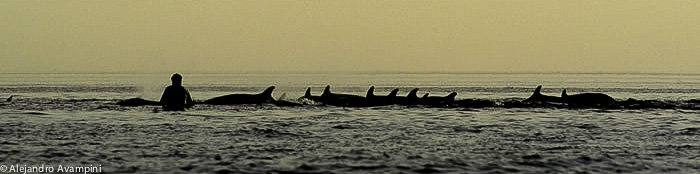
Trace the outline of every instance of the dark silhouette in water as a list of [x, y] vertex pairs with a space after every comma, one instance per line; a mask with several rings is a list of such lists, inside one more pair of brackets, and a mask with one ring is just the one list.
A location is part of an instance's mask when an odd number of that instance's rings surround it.
[[7, 98], [5, 103], [0, 103], [0, 106], [9, 105], [7, 104], [11, 103], [14, 96], [15, 95], [12, 95]]
[[153, 105], [158, 106], [156, 105], [161, 105], [161, 103], [157, 101], [153, 101], [140, 98], [130, 98], [132, 99], [128, 99], [117, 102], [118, 105], [123, 106], [138, 106]]
[[442, 97], [429, 96], [429, 95], [427, 92], [421, 99], [421, 104], [430, 106], [439, 107], [443, 107], [448, 106], [454, 103], [456, 95], [458, 94], [456, 92], [452, 92], [446, 96]]
[[[284, 93], [280, 100], [275, 100], [272, 96], [272, 90], [274, 89], [274, 85], [270, 87], [268, 87], [266, 91], [259, 94], [232, 94], [218, 97], [207, 100], [203, 102], [196, 102], [203, 104], [223, 105], [246, 104], [259, 104], [270, 103], [274, 104], [278, 106], [301, 106], [304, 104], [287, 101], [281, 100], [285, 96]], [[117, 102], [118, 105], [123, 106], [137, 106], [158, 105], [162, 105], [157, 101], [153, 101], [140, 98], [132, 98]]]
[[375, 86], [372, 86], [369, 88], [365, 97], [356, 95], [334, 93], [330, 91], [330, 85], [328, 85], [321, 96], [313, 96], [311, 93], [311, 88], [307, 88], [305, 95], [299, 98], [299, 100], [307, 100], [333, 106], [365, 107], [376, 106], [383, 106], [396, 104], [401, 105], [416, 105], [421, 104], [421, 100], [417, 95], [418, 88], [412, 89], [407, 96], [397, 96], [399, 89], [395, 89], [390, 92], [387, 96], [380, 96], [374, 95]]
[[378, 96], [374, 95], [375, 86], [371, 86], [368, 90], [366, 96], [367, 104], [373, 106], [381, 106], [392, 105], [396, 103], [396, 96], [399, 90], [398, 88], [393, 90], [386, 96]]
[[601, 93], [583, 93], [571, 95], [567, 95], [566, 89], [562, 90], [561, 100], [570, 106], [583, 107], [605, 107], [610, 106], [617, 101], [608, 95]]
[[[308, 103], [308, 101], [318, 102], [326, 105], [346, 107], [361, 107], [382, 106], [395, 104], [400, 105], [424, 105], [428, 107], [452, 107], [475, 108], [492, 107], [515, 108], [536, 108], [540, 107], [555, 108], [596, 108], [643, 109], [655, 108], [666, 109], [687, 109], [700, 110], [700, 100], [696, 99], [680, 101], [638, 100], [632, 98], [622, 101], [618, 101], [608, 95], [600, 93], [584, 93], [572, 95], [568, 95], [565, 89], [562, 92], [562, 97], [542, 95], [541, 91], [542, 85], [537, 86], [532, 95], [528, 98], [522, 101], [516, 98], [491, 100], [487, 99], [468, 99], [454, 100], [458, 93], [452, 92], [446, 96], [435, 97], [431, 96], [427, 93], [420, 99], [417, 95], [418, 88], [412, 89], [407, 96], [396, 96], [398, 89], [392, 90], [388, 96], [378, 96], [374, 95], [375, 86], [371, 86], [368, 90], [366, 96], [334, 93], [330, 91], [330, 84], [324, 90], [323, 94], [319, 96], [315, 96], [311, 95], [311, 88], [307, 88], [305, 95], [301, 97], [296, 101], [283, 101], [284, 95], [278, 100], [272, 97], [272, 93], [275, 88], [274, 86], [268, 87], [264, 92], [257, 94], [232, 94], [213, 98], [206, 101], [197, 103], [220, 105], [245, 104], [260, 104], [269, 103], [278, 106], [293, 106], [314, 105], [314, 103]], [[123, 106], [163, 105], [161, 102], [147, 100], [140, 98], [133, 98], [118, 102], [117, 104]], [[12, 95], [6, 100], [11, 102]]]
[[191, 97], [189, 93], [182, 85], [182, 75], [175, 73], [177, 74], [173, 74], [171, 78], [172, 84], [171, 86], [166, 87], [160, 100], [160, 104], [162, 105], [164, 110], [177, 111], [182, 111], [187, 109], [193, 106], [194, 102]]
[[549, 96], [541, 94], [541, 91], [542, 85], [538, 85], [534, 92], [533, 93], [530, 97], [522, 101], [522, 102], [529, 103], [553, 103], [551, 102], [557, 103], [561, 103], [562, 101], [560, 97], [553, 96]]
[[311, 93], [311, 87], [308, 87], [306, 91], [304, 96], [300, 97], [299, 100], [309, 100], [313, 102], [321, 102], [322, 104], [322, 97], [320, 96], [313, 96]]
[[275, 86], [271, 86], [262, 92], [258, 94], [232, 94], [216, 97], [202, 102], [206, 104], [219, 105], [225, 105], [246, 104], [255, 104], [274, 103], [276, 100], [272, 96], [273, 91], [275, 88]]
[[695, 103], [700, 104], [700, 99], [690, 99], [692, 100], [687, 100], [686, 103]]
[[395, 100], [395, 103], [401, 105], [416, 105], [420, 104], [420, 99], [417, 95], [417, 90], [418, 92], [419, 88], [414, 88], [406, 95], [408, 96], [397, 96]]
[[364, 106], [368, 106], [370, 105], [366, 102], [366, 98], [361, 96], [354, 95], [348, 94], [344, 94], [332, 93], [330, 90], [330, 85], [327, 85], [323, 92], [321, 96], [321, 102], [328, 105], [339, 106], [360, 107]]

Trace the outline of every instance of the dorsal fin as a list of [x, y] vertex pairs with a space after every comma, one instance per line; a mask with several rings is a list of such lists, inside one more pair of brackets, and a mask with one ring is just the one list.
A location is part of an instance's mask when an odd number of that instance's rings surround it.
[[327, 85], [324, 90], [324, 91], [321, 96], [327, 96], [332, 94], [330, 90], [330, 85]]
[[368, 90], [366, 94], [366, 97], [374, 97], [375, 95], [374, 96], [374, 91], [375, 87], [373, 86], [371, 86]]
[[542, 85], [538, 85], [534, 92], [533, 91], [533, 95], [541, 95], [541, 91]]
[[261, 93], [260, 94], [260, 95], [267, 96], [272, 96], [272, 93], [275, 88], [275, 86], [271, 86], [269, 87], [264, 91]]
[[11, 102], [14, 96], [15, 95], [11, 95], [11, 96], [7, 98], [6, 102]]
[[307, 89], [305, 93], [304, 97], [308, 97], [306, 98], [311, 97], [311, 87], [307, 88]]
[[397, 88], [393, 90], [389, 93], [388, 97], [396, 97], [398, 93], [399, 89]]
[[429, 95], [429, 93], [425, 93], [422, 97], [423, 98], [427, 98]]
[[561, 96], [563, 98], [568, 97], [568, 95], [565, 88], [564, 90], [563, 88]]
[[457, 92], [452, 92], [447, 96], [446, 97], [446, 98], [453, 99], [457, 96]]
[[417, 92], [419, 89], [420, 88], [415, 88], [411, 90], [407, 96], [407, 97], [412, 98], [418, 98], [417, 93]]

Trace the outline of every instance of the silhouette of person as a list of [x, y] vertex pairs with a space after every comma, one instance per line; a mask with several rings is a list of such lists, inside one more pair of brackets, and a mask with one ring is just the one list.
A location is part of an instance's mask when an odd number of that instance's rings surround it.
[[160, 100], [160, 104], [162, 105], [164, 110], [177, 111], [183, 111], [193, 106], [194, 103], [189, 93], [182, 85], [182, 79], [183, 77], [179, 74], [176, 73], [171, 76], [172, 85], [166, 87]]

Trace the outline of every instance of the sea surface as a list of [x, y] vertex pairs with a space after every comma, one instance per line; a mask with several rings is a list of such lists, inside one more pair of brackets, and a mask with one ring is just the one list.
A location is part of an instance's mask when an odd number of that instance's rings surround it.
[[[0, 149], [0, 167], [30, 166], [98, 166], [105, 173], [447, 173], [700, 173], [700, 109], [594, 109], [556, 108], [464, 108], [458, 107], [446, 108], [391, 106], [358, 108], [322, 106], [282, 107], [271, 105], [248, 105], [226, 106], [198, 105], [186, 112], [166, 112], [155, 106], [123, 107], [116, 105], [117, 101], [137, 97], [158, 101], [164, 87], [169, 85], [170, 74], [0, 74]], [[520, 100], [529, 97], [536, 86], [542, 84], [544, 94], [558, 96], [564, 88], [570, 94], [589, 92], [606, 93], [618, 100], [634, 99], [673, 102], [700, 99], [700, 74], [621, 74], [475, 73], [453, 74], [429, 73], [403, 74], [340, 73], [336, 74], [184, 74], [183, 84], [197, 101], [232, 93], [259, 93], [268, 86], [276, 85], [275, 98], [294, 101], [310, 86], [314, 95], [320, 95], [325, 85], [331, 85], [333, 92], [363, 95], [369, 86], [376, 86], [375, 95], [386, 95], [392, 88], [400, 88], [399, 95], [405, 95], [411, 88], [421, 88], [418, 94], [445, 95], [452, 91], [458, 92], [457, 99]], [[12, 101], [4, 100], [11, 95]]]

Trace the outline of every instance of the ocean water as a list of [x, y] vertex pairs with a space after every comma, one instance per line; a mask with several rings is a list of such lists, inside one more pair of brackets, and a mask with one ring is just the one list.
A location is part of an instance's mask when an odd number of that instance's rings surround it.
[[[136, 97], [157, 100], [165, 86], [169, 85], [170, 74], [0, 74], [0, 96], [14, 96], [11, 102], [0, 102], [0, 167], [30, 166], [99, 166], [104, 173], [700, 173], [700, 109], [594, 109], [542, 108], [441, 108], [394, 106], [355, 108], [324, 106], [282, 107], [270, 105], [249, 105], [227, 106], [199, 105], [187, 112], [161, 112], [157, 106], [122, 107], [115, 104], [119, 100]], [[259, 93], [268, 86], [275, 85], [274, 97], [290, 100], [301, 97], [308, 86], [314, 95], [320, 95], [325, 85], [331, 85], [334, 92], [363, 95], [369, 86], [376, 86], [376, 95], [386, 95], [392, 88], [400, 88], [399, 95], [406, 95], [407, 91], [416, 87], [421, 89], [418, 94], [445, 95], [452, 91], [459, 92], [458, 99], [519, 100], [528, 98], [538, 84], [544, 85], [543, 93], [557, 96], [565, 87], [570, 94], [585, 92], [603, 92], [621, 101], [629, 98], [673, 102], [700, 99], [700, 75], [674, 74], [517, 74], [508, 73], [441, 74], [184, 74], [184, 85], [197, 101], [232, 93]]]

